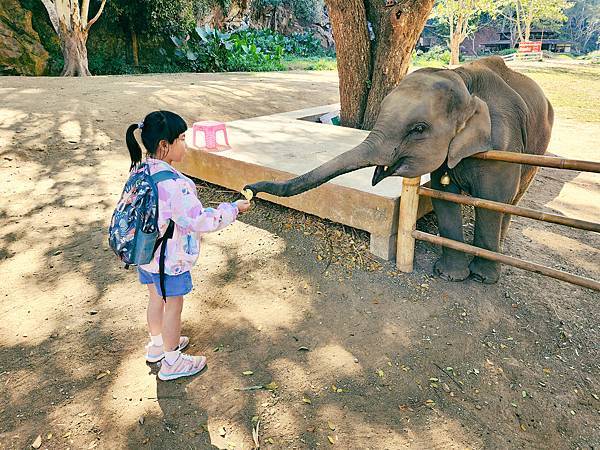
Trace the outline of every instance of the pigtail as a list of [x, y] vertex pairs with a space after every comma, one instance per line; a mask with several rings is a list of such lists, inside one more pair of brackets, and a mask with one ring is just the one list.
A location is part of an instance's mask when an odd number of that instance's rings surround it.
[[142, 158], [142, 152], [141, 148], [134, 135], [134, 131], [138, 128], [138, 124], [133, 124], [128, 127], [126, 134], [126, 143], [130, 154], [131, 162], [130, 171], [134, 168], [141, 162]]

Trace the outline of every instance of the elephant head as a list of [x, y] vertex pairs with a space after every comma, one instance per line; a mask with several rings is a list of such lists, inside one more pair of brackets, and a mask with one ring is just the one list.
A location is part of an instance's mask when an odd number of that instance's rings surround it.
[[383, 100], [378, 118], [373, 129], [361, 144], [309, 172], [288, 181], [280, 182], [259, 182], [245, 187], [256, 193], [263, 192], [284, 197], [296, 195], [318, 186], [339, 175], [365, 167], [376, 166], [371, 184], [375, 185], [388, 176], [414, 177], [434, 171], [446, 161], [449, 168], [453, 168], [464, 158], [490, 148], [491, 123], [487, 104], [476, 96], [470, 94], [462, 78], [455, 71], [436, 69], [422, 69], [405, 77], [399, 85]]

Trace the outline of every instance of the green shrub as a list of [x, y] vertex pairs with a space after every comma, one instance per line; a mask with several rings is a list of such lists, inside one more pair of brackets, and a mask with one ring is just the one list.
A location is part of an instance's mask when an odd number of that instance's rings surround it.
[[225, 33], [207, 26], [197, 27], [191, 35], [184, 38], [175, 36], [171, 38], [176, 47], [174, 53], [176, 61], [183, 69], [198, 72], [243, 71], [263, 71], [284, 70], [282, 60], [284, 56], [306, 57], [311, 56], [321, 56], [326, 53], [318, 40], [309, 33], [297, 34], [288, 37], [270, 30], [241, 30], [230, 33]]
[[450, 52], [447, 48], [440, 46], [432, 46], [428, 52], [418, 52], [413, 53], [413, 64], [418, 66], [425, 65], [423, 66], [448, 65], [450, 62]]

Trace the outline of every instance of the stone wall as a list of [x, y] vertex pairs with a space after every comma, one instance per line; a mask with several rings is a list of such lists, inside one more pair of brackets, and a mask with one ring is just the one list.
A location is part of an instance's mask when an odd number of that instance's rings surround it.
[[0, 5], [0, 73], [8, 75], [42, 75], [46, 67], [49, 55], [40, 42], [40, 38], [32, 26], [32, 13], [24, 9], [17, 0], [1, 0]]

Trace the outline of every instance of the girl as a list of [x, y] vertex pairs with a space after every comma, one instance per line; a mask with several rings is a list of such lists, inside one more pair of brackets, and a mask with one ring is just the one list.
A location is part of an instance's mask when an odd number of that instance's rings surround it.
[[239, 212], [245, 212], [251, 204], [245, 200], [239, 200], [233, 203], [223, 203], [216, 209], [203, 207], [196, 195], [196, 188], [193, 182], [170, 165], [174, 162], [179, 162], [183, 159], [186, 149], [185, 139], [186, 123], [179, 115], [168, 111], [156, 111], [147, 115], [143, 122], [129, 126], [125, 135], [131, 159], [131, 169], [142, 163], [142, 151], [134, 135], [135, 129], [141, 129], [141, 139], [147, 151], [146, 160], [151, 174], [166, 170], [175, 173], [175, 179], [168, 179], [158, 183], [158, 222], [160, 234], [164, 234], [171, 219], [174, 223], [173, 236], [167, 241], [164, 266], [165, 279], [164, 284], [166, 300], [164, 302], [159, 280], [159, 250], [155, 254], [153, 260], [148, 264], [138, 267], [139, 282], [148, 286], [149, 298], [147, 313], [150, 341], [146, 347], [146, 360], [151, 363], [163, 360], [157, 377], [162, 380], [170, 380], [199, 373], [206, 365], [206, 356], [191, 356], [181, 352], [189, 343], [189, 338], [180, 335], [183, 296], [192, 290], [192, 281], [190, 270], [199, 256], [199, 243], [196, 233], [205, 233], [220, 230], [235, 221]]

